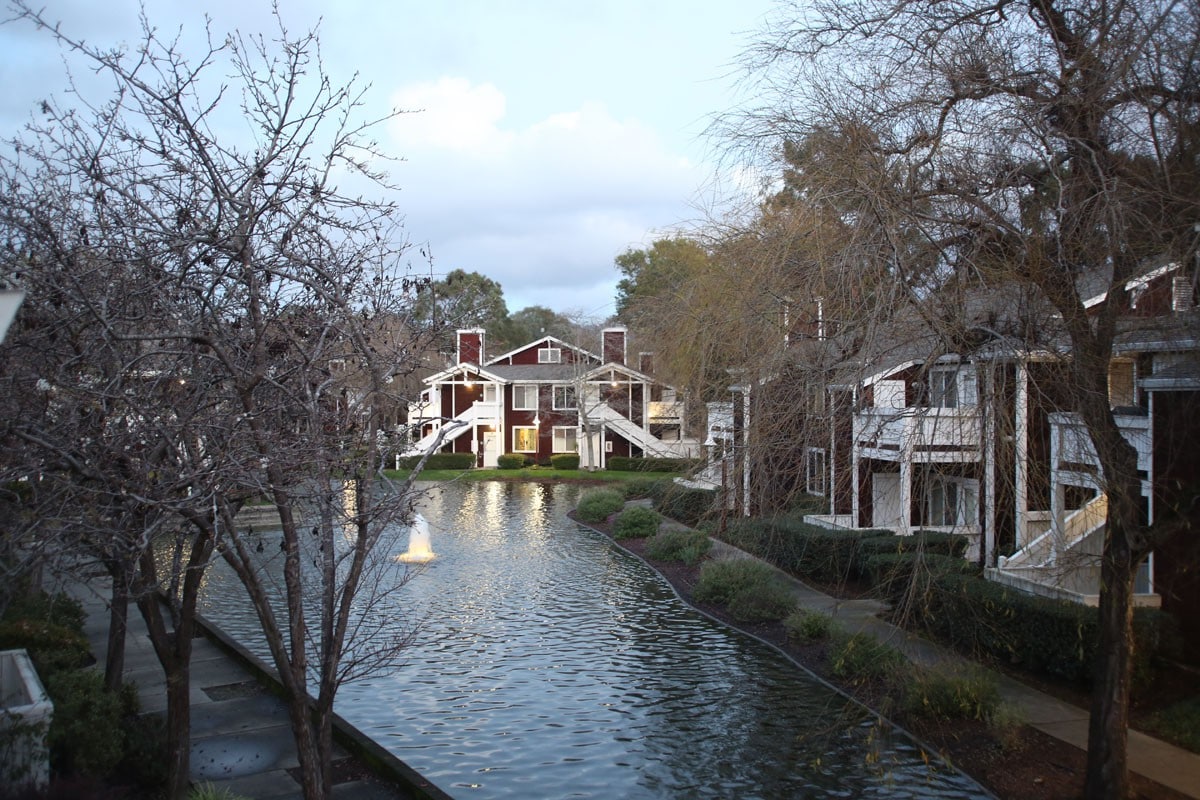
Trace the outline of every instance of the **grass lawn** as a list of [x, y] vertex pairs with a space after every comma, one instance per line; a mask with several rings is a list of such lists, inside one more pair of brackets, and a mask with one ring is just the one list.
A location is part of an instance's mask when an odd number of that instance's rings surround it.
[[[537, 466], [517, 469], [424, 470], [420, 476], [420, 480], [441, 481], [457, 480], [472, 481], [504, 480], [609, 482], [621, 482], [638, 479], [653, 478], [670, 479], [679, 473], [631, 471], [619, 471], [599, 470], [592, 472], [580, 470], [564, 470]], [[408, 477], [408, 471], [385, 470], [385, 475], [393, 479], [402, 480]]]

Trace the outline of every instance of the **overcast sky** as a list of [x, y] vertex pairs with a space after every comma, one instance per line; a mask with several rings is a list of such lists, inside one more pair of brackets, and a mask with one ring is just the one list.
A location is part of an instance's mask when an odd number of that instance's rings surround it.
[[[405, 160], [391, 169], [412, 241], [430, 246], [437, 274], [460, 268], [486, 275], [502, 284], [510, 312], [533, 304], [599, 318], [613, 313], [616, 256], [698, 219], [712, 201], [714, 148], [702, 135], [712, 116], [735, 103], [736, 59], [771, 7], [771, 0], [593, 0], [583, 3], [548, 0], [342, 0], [336, 3], [282, 0], [283, 19], [294, 32], [320, 24], [322, 53], [329, 73], [343, 80], [356, 71], [373, 87], [368, 99], [382, 113], [393, 107], [420, 111], [392, 121], [381, 140], [386, 150]], [[26, 25], [0, 25], [0, 122], [6, 135], [14, 132], [40, 98], [60, 93], [65, 81], [61, 58], [45, 37]], [[207, 3], [145, 0], [146, 15], [162, 33], [182, 28], [185, 39], [202, 31], [204, 8], [215, 32], [273, 32], [268, 0], [211, 0]], [[64, 30], [97, 45], [136, 42], [137, 0], [37, 0]]]

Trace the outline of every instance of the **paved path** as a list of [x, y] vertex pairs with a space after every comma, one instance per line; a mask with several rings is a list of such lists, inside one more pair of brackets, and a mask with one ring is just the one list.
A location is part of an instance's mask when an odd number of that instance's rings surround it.
[[[881, 620], [877, 615], [884, 607], [876, 600], [839, 600], [823, 593], [780, 571], [780, 575], [791, 585], [799, 603], [805, 608], [831, 614], [845, 627], [853, 631], [866, 630], [901, 650], [915, 663], [930, 665], [949, 663], [966, 663], [960, 656], [929, 641]], [[1031, 726], [1082, 749], [1087, 749], [1089, 712], [1029, 687], [1002, 674], [997, 674], [1003, 699], [1016, 707]], [[1131, 729], [1128, 741], [1128, 763], [1131, 770], [1190, 797], [1200, 798], [1200, 756]], [[712, 556], [719, 558], [755, 558], [750, 555], [714, 538]], [[678, 523], [668, 522], [663, 525], [684, 527]]]
[[[252, 656], [230, 654], [238, 646], [220, 637], [224, 647], [207, 637], [195, 639], [191, 664], [191, 716], [192, 746], [189, 775], [194, 785], [209, 783], [245, 798], [279, 800], [302, 800], [301, 785], [288, 771], [299, 764], [284, 702], [260, 682], [265, 665], [254, 665]], [[448, 796], [345, 723], [339, 727], [375, 757], [385, 760], [397, 774], [383, 778], [372, 775], [336, 783], [332, 794], [336, 800], [450, 800]], [[143, 713], [166, 713], [166, 688], [164, 674], [152, 648], [141, 615], [131, 608], [124, 673], [125, 681], [135, 683]], [[108, 579], [96, 578], [89, 584], [71, 589], [86, 611], [85, 633], [102, 670], [107, 650], [108, 608]], [[360, 767], [364, 763], [337, 745], [334, 761]]]

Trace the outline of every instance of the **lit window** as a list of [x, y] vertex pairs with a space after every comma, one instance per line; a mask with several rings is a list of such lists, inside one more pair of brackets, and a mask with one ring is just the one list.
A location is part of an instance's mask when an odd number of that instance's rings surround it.
[[536, 410], [538, 399], [538, 387], [535, 385], [515, 385], [513, 388], [513, 395], [512, 406], [513, 410]]
[[518, 426], [513, 428], [513, 451], [524, 453], [537, 453], [537, 444], [538, 432], [536, 427], [528, 427]]
[[553, 428], [553, 452], [558, 453], [573, 453], [577, 452], [577, 429], [574, 427], [559, 427], [557, 426]]

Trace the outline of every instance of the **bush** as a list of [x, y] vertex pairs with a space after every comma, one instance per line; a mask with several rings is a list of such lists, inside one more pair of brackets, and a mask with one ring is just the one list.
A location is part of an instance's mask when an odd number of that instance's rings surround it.
[[498, 468], [502, 470], [513, 470], [525, 468], [526, 463], [526, 458], [523, 454], [506, 453], [498, 456], [497, 461]]
[[764, 583], [755, 583], [745, 587], [734, 594], [727, 606], [729, 613], [738, 621], [751, 623], [782, 620], [790, 615], [796, 608], [795, 596], [789, 588], [774, 576]]
[[661, 481], [654, 486], [652, 498], [657, 509], [665, 516], [678, 521], [690, 527], [698, 527], [701, 521], [713, 511], [717, 493], [712, 490], [686, 488], [671, 481]]
[[52, 595], [44, 591], [23, 589], [13, 595], [8, 604], [3, 615], [4, 620], [26, 619], [46, 622], [78, 632], [82, 632], [85, 615], [82, 604], [77, 600], [62, 592]]
[[699, 563], [711, 548], [711, 541], [707, 534], [693, 530], [668, 529], [660, 532], [647, 541], [645, 549], [646, 557], [653, 560], [666, 561], [679, 561], [691, 566]]
[[641, 457], [610, 456], [606, 462], [606, 469], [614, 471], [666, 472], [683, 472], [696, 465], [693, 459]]
[[936, 669], [926, 669], [914, 670], [904, 687], [903, 706], [906, 712], [918, 717], [934, 720], [968, 720], [991, 721], [1000, 705], [999, 685], [995, 677], [981, 669], [975, 668], [953, 672]]
[[877, 596], [891, 603], [893, 608], [926, 609], [931, 601], [930, 594], [938, 577], [946, 575], [980, 575], [980, 569], [978, 565], [958, 557], [918, 551], [907, 551], [874, 555], [864, 560], [866, 575]]
[[[465, 452], [461, 453], [437, 453], [431, 454], [425, 464], [424, 469], [435, 470], [467, 470], [476, 467], [476, 457], [474, 453]], [[406, 456], [397, 460], [398, 469], [405, 470], [415, 469], [420, 460], [421, 456]]]
[[853, 683], [890, 677], [905, 666], [907, 661], [904, 655], [897, 649], [880, 641], [868, 633], [861, 632], [850, 635], [840, 633], [834, 636], [829, 658], [831, 669], [834, 675]]
[[1176, 703], [1153, 714], [1147, 722], [1149, 730], [1170, 742], [1196, 753], [1200, 753], [1200, 694], [1189, 699]]
[[[1093, 607], [1028, 595], [998, 583], [960, 575], [945, 575], [935, 578], [929, 597], [929, 608], [917, 620], [924, 628], [971, 656], [988, 655], [1032, 672], [1053, 676], [1084, 686], [1090, 685], [1099, 633], [1098, 610]], [[1134, 613], [1134, 677], [1143, 682], [1151, 672], [1151, 663], [1158, 649], [1159, 632], [1163, 625], [1163, 611], [1139, 607]]]
[[578, 470], [580, 463], [580, 456], [577, 454], [557, 454], [551, 456], [550, 462], [553, 469], [566, 470]]
[[579, 500], [576, 510], [576, 516], [584, 522], [598, 523], [605, 521], [610, 515], [619, 511], [624, 507], [624, 495], [613, 489], [596, 489], [584, 493]]
[[639, 477], [624, 482], [622, 488], [626, 499], [654, 498], [661, 488], [660, 484], [664, 483], [671, 484], [671, 479]]
[[0, 650], [24, 648], [44, 681], [57, 672], [76, 669], [91, 662], [92, 658], [89, 643], [82, 633], [65, 626], [34, 619], [15, 619], [0, 623]]
[[752, 585], [764, 583], [775, 579], [774, 572], [770, 566], [754, 559], [732, 558], [709, 562], [702, 568], [692, 594], [698, 601], [728, 604], [737, 593]]
[[818, 641], [829, 638], [835, 629], [835, 624], [831, 615], [805, 609], [797, 609], [790, 614], [782, 621], [790, 639], [802, 642]]
[[662, 519], [661, 515], [649, 508], [642, 506], [632, 506], [621, 512], [616, 518], [614, 528], [614, 539], [638, 538], [653, 536], [657, 531]]
[[49, 734], [50, 759], [56, 773], [101, 778], [114, 774], [124, 754], [125, 739], [122, 722], [123, 713], [121, 696], [104, 690], [102, 674], [91, 670], [66, 670], [52, 674], [46, 681], [46, 690], [54, 705]]

